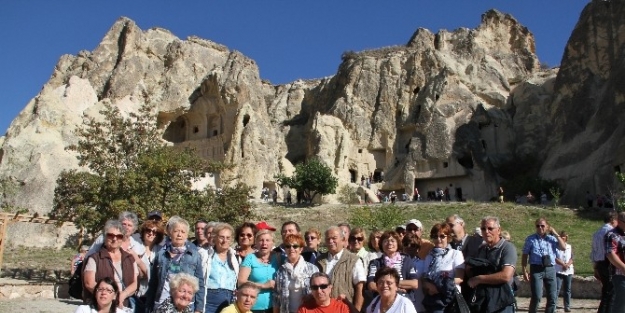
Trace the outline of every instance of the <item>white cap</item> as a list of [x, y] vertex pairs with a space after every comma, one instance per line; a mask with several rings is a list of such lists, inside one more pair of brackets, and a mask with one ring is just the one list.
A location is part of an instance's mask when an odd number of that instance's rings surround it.
[[405, 230], [406, 230], [406, 226], [404, 225], [400, 225], [395, 228], [398, 229], [396, 228], [401, 228]]
[[406, 226], [412, 224], [413, 224], [419, 228], [419, 229], [423, 229], [423, 225], [422, 224], [419, 220], [415, 219], [411, 219], [406, 222]]

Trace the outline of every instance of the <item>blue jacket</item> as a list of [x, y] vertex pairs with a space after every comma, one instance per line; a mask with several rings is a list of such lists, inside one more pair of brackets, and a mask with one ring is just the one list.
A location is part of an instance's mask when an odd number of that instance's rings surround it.
[[[146, 294], [146, 304], [154, 306], [156, 301], [160, 299], [163, 288], [169, 274], [168, 272], [171, 259], [166, 247], [165, 247], [156, 254], [151, 270], [150, 280]], [[181, 257], [180, 264], [181, 269], [180, 271], [191, 275], [197, 278], [199, 283], [199, 289], [195, 296], [192, 308], [200, 308], [197, 310], [202, 311], [204, 307], [205, 285], [203, 274], [202, 261], [200, 254], [195, 245], [187, 241], [185, 254]], [[153, 311], [157, 307], [148, 307], [148, 311]]]

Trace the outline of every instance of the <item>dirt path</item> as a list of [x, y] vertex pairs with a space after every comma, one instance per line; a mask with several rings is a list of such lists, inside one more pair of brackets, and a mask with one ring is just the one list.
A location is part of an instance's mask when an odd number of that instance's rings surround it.
[[[72, 301], [64, 299], [48, 300], [32, 300], [18, 299], [16, 300], [12, 300], [0, 301], [0, 313], [24, 312], [35, 313], [70, 313], [74, 312], [79, 302]], [[597, 310], [599, 302], [598, 300], [583, 299], [572, 299], [572, 312], [583, 313], [593, 313]], [[528, 310], [529, 298], [517, 298], [519, 307], [518, 312], [527, 312]], [[564, 312], [563, 309], [558, 309], [558, 312]], [[544, 305], [545, 299], [543, 299], [542, 304]], [[558, 304], [561, 305], [561, 298]]]

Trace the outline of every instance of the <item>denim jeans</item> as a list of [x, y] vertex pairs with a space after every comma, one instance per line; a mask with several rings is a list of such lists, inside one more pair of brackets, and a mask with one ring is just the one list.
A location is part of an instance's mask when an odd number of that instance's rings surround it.
[[612, 313], [625, 313], [625, 276], [621, 275], [612, 275], [613, 292]]
[[203, 311], [206, 313], [216, 313], [221, 312], [221, 310], [231, 304], [233, 297], [233, 291], [225, 289], [207, 289], [206, 292], [205, 310]]
[[546, 290], [547, 303], [546, 304], [545, 313], [554, 313], [556, 309], [557, 290], [556, 275], [555, 269], [553, 266], [545, 267], [538, 265], [530, 265], [530, 276], [531, 298], [529, 308], [529, 313], [537, 313], [537, 309], [540, 304], [543, 293], [543, 284]]
[[611, 280], [611, 276], [609, 268], [609, 261], [605, 260], [604, 261], [600, 261], [596, 263], [598, 273], [602, 286], [601, 295], [601, 299], [599, 307], [597, 313], [610, 313], [612, 310], [612, 304], [613, 286]]
[[557, 296], [558, 294], [559, 296], [562, 291], [564, 306], [564, 308], [569, 309], [570, 309], [571, 296], [571, 292], [572, 274], [570, 275], [557, 274]]

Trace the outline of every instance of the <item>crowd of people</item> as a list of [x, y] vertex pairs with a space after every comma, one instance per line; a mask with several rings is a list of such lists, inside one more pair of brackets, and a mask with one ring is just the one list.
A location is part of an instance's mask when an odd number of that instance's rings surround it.
[[[75, 312], [189, 312], [260, 313], [365, 312], [369, 313], [420, 312], [442, 313], [456, 302], [459, 293], [474, 312], [515, 312], [515, 276], [517, 261], [516, 249], [502, 229], [498, 217], [486, 216], [480, 222], [479, 232], [466, 231], [464, 219], [455, 214], [426, 230], [420, 220], [412, 219], [393, 230], [378, 230], [367, 233], [365, 229], [342, 223], [322, 231], [312, 228], [303, 232], [295, 221], [285, 222], [280, 229], [281, 243], [276, 246], [273, 239], [276, 228], [263, 221], [256, 223], [246, 222], [233, 228], [230, 224], [197, 220], [193, 226], [195, 240], [189, 241], [191, 225], [184, 219], [173, 215], [165, 224], [159, 212], [152, 212], [141, 226], [134, 212], [122, 212], [117, 220], [107, 221], [100, 236], [89, 249], [81, 248], [83, 291], [84, 304]], [[537, 312], [545, 287], [547, 300], [546, 312], [555, 312], [558, 293], [563, 290], [565, 311], [570, 312], [573, 268], [573, 252], [566, 232], [557, 232], [543, 217], [536, 220], [536, 231], [527, 237], [523, 246], [521, 267], [523, 276], [530, 282], [532, 294], [529, 312]], [[610, 296], [625, 293], [625, 265], [623, 258], [625, 214], [613, 214], [596, 236], [598, 244], [604, 251], [593, 252], [597, 277], [602, 279], [605, 291], [602, 300], [603, 312], [623, 312], [623, 300]], [[616, 269], [616, 275], [607, 275], [610, 266]], [[325, 252], [320, 251], [321, 243], [325, 243]]]

